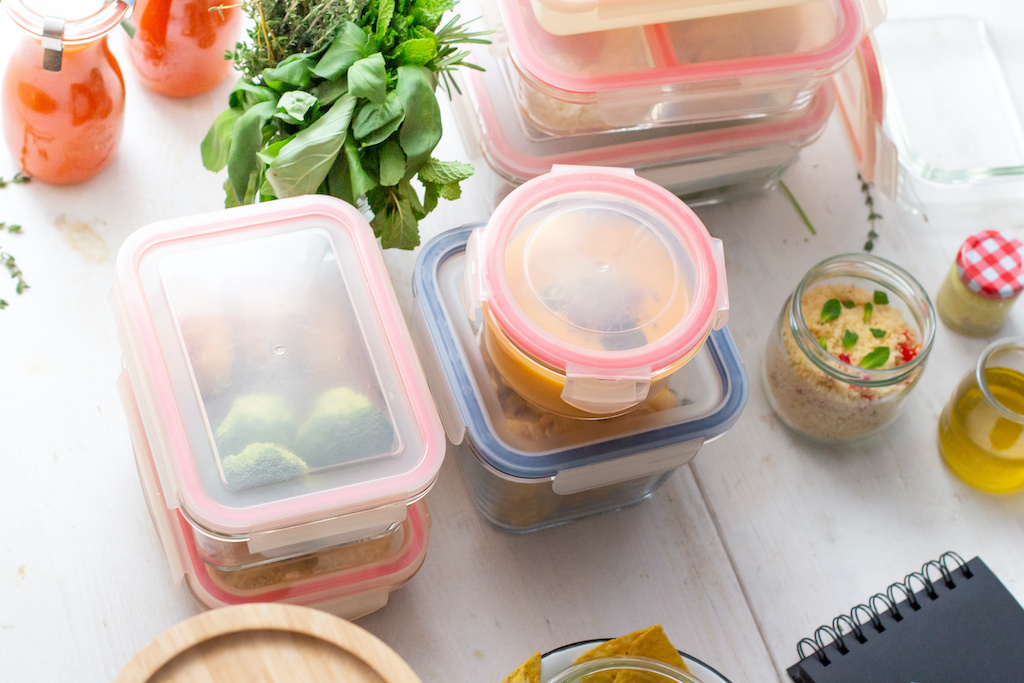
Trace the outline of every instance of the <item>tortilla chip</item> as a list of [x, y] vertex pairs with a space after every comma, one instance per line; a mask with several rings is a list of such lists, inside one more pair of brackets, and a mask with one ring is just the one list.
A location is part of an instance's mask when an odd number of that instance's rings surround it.
[[[654, 625], [601, 644], [577, 658], [575, 664], [603, 657], [625, 656], [650, 658], [671, 665], [688, 672], [685, 662], [665, 634], [660, 625]], [[585, 677], [586, 683], [658, 683], [665, 680], [663, 676], [627, 670], [598, 673]]]
[[541, 669], [541, 653], [538, 651], [504, 679], [502, 683], [540, 683]]

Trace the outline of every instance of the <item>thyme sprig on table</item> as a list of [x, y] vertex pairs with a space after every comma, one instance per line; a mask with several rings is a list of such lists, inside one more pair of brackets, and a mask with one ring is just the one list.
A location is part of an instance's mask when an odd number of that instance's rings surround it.
[[364, 199], [373, 215], [372, 226], [383, 247], [413, 248], [419, 244], [418, 222], [431, 212], [440, 199], [457, 199], [461, 194], [460, 183], [474, 172], [470, 164], [433, 159], [432, 153], [441, 138], [441, 118], [435, 90], [441, 82], [450, 94], [452, 72], [461, 67], [480, 68], [468, 63], [467, 43], [486, 43], [482, 32], [472, 32], [458, 15], [441, 25], [443, 15], [454, 8], [455, 0], [243, 0], [240, 5], [252, 20], [247, 39], [230, 54], [242, 76], [229, 96], [229, 107], [216, 118], [202, 144], [203, 164], [212, 172], [228, 168], [224, 204], [231, 206], [313, 193], [332, 195], [357, 206]]
[[[25, 280], [22, 272], [14, 256], [4, 248], [0, 246], [0, 260], [9, 273], [11, 278], [16, 280], [15, 289], [16, 294], [21, 295], [29, 286]], [[13, 184], [24, 184], [30, 181], [29, 177], [17, 172], [9, 179], [0, 176], [0, 189]], [[0, 221], [0, 233], [20, 233], [22, 228], [20, 224], [11, 224]], [[0, 310], [7, 308], [9, 303], [6, 299], [0, 298]]]
[[872, 251], [874, 247], [874, 241], [879, 236], [876, 230], [876, 221], [882, 219], [882, 215], [875, 211], [874, 203], [874, 199], [871, 193], [871, 184], [866, 181], [860, 173], [857, 177], [861, 185], [861, 190], [865, 197], [865, 204], [868, 208], [869, 231], [863, 249], [868, 252]]

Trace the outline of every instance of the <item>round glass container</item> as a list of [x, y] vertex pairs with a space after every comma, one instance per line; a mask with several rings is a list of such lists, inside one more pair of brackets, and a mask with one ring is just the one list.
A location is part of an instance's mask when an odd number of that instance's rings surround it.
[[936, 308], [941, 320], [954, 331], [969, 336], [986, 336], [996, 333], [1003, 325], [1010, 309], [1024, 288], [1024, 247], [1017, 239], [1008, 238], [994, 229], [975, 234], [964, 241], [951, 268], [937, 293]]
[[240, 35], [243, 16], [238, 5], [224, 3], [219, 0], [135, 0], [135, 35], [128, 43], [128, 54], [141, 82], [150, 89], [161, 94], [174, 97], [186, 97], [208, 92], [230, 75], [232, 62], [225, 58], [225, 53], [233, 49]]
[[552, 677], [548, 683], [581, 683], [593, 675], [603, 673], [606, 677], [628, 671], [639, 680], [650, 681], [650, 683], [702, 683], [699, 679], [677, 668], [652, 659], [636, 657], [611, 657], [598, 659], [572, 666]]
[[845, 254], [826, 259], [809, 270], [784, 305], [765, 347], [764, 381], [771, 406], [782, 423], [812, 439], [832, 443], [843, 443], [865, 438], [891, 423], [899, 414], [924, 367], [935, 336], [935, 313], [927, 293], [909, 273], [890, 261], [867, 254]]
[[1008, 493], [1024, 487], [1024, 369], [1024, 338], [997, 340], [983, 351], [976, 365], [962, 380], [940, 416], [939, 427], [940, 452], [945, 462], [960, 479], [977, 488], [994, 493]]
[[698, 352], [711, 330], [724, 326], [728, 308], [721, 241], [712, 239], [699, 219], [684, 203], [664, 189], [626, 169], [561, 166], [522, 185], [500, 203], [485, 227], [473, 233], [467, 246], [466, 297], [471, 316], [483, 311], [483, 343], [500, 376], [510, 388], [543, 410], [571, 417], [605, 417], [627, 412], [656, 391], [663, 381]]
[[2, 5], [22, 31], [22, 39], [12, 55], [5, 71], [2, 87], [4, 137], [11, 154], [27, 174], [40, 181], [56, 184], [69, 184], [84, 181], [104, 169], [112, 160], [120, 141], [123, 126], [125, 91], [121, 70], [107, 43], [107, 36], [131, 11], [131, 5], [121, 0], [110, 0], [75, 3], [37, 0], [9, 0]]

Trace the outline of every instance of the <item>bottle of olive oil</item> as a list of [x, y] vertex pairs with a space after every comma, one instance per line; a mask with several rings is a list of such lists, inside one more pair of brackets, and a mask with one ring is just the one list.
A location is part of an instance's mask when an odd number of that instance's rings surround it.
[[940, 417], [939, 430], [940, 450], [945, 461], [955, 474], [968, 484], [989, 492], [1006, 493], [1024, 487], [1024, 374], [1014, 369], [1003, 367], [985, 368], [983, 374], [987, 392], [978, 384], [978, 373], [972, 371], [961, 383]]

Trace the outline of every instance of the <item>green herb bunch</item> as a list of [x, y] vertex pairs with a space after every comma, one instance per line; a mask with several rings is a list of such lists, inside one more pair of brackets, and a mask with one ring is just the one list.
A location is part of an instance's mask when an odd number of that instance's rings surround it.
[[[0, 261], [7, 270], [11, 278], [15, 280], [15, 294], [21, 295], [29, 286], [25, 280], [22, 272], [14, 256], [4, 248], [0, 247]], [[0, 176], [0, 190], [12, 184], [24, 184], [30, 181], [29, 177], [17, 172], [9, 180]], [[21, 233], [21, 225], [7, 223], [0, 220], [0, 232], [15, 233]], [[0, 310], [7, 308], [9, 303], [6, 299], [0, 298]]]
[[[435, 208], [440, 198], [454, 200], [461, 195], [460, 183], [474, 172], [470, 164], [433, 159], [432, 154], [443, 133], [435, 90], [441, 81], [450, 89], [450, 72], [461, 66], [480, 68], [464, 62], [469, 53], [459, 45], [487, 42], [479, 32], [470, 32], [457, 15], [442, 26], [442, 16], [454, 7], [454, 0], [248, 0], [241, 5], [252, 20], [247, 42], [239, 43], [231, 56], [242, 76], [229, 96], [229, 107], [216, 118], [200, 147], [205, 168], [217, 172], [227, 167], [226, 207], [312, 193], [329, 194], [355, 205], [364, 196], [374, 216], [371, 223], [383, 246], [410, 249], [419, 244], [418, 222]], [[423, 188], [422, 197], [412, 183], [415, 178]]]

